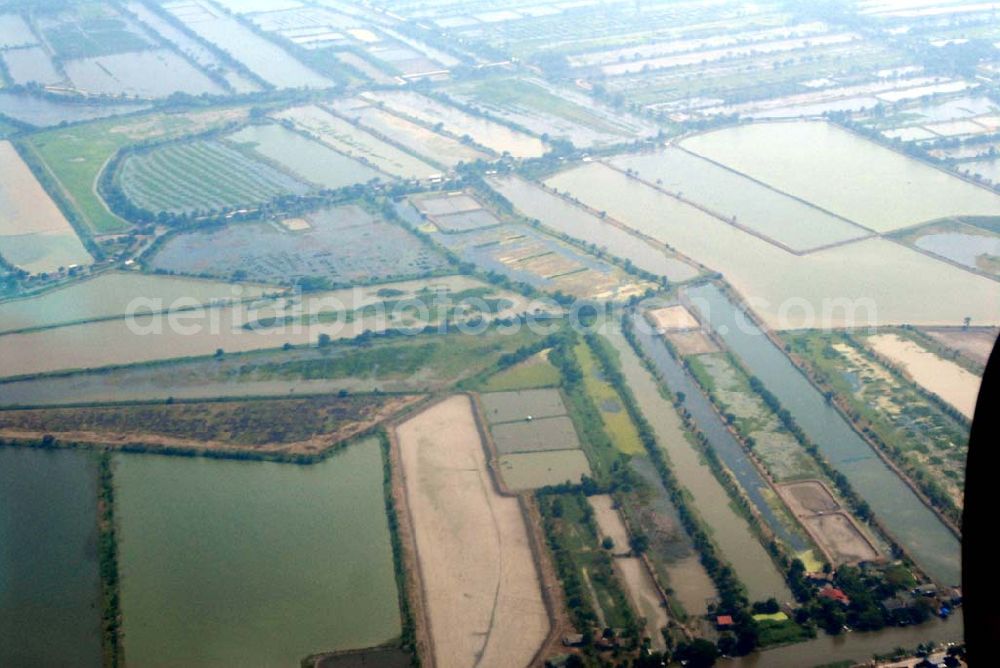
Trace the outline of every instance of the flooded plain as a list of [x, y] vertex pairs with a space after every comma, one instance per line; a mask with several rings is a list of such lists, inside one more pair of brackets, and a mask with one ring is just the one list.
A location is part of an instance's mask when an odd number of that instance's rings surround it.
[[1000, 284], [886, 239], [872, 238], [796, 256], [604, 165], [592, 163], [554, 175], [545, 183], [576, 197], [640, 233], [676, 248], [680, 252], [721, 273], [773, 329], [794, 329], [804, 327], [892, 324], [961, 325], [967, 315], [980, 324], [1000, 324]]
[[808, 201], [875, 231], [885, 232], [923, 222], [956, 215], [1000, 215], [1000, 195], [874, 143], [839, 127], [823, 122], [794, 122], [790, 123], [756, 123], [694, 136], [681, 142], [684, 148], [763, 182], [772, 187]]

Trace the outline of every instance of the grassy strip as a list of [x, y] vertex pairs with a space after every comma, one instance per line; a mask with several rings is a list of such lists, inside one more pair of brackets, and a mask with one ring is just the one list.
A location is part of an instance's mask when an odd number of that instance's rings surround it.
[[103, 664], [106, 668], [115, 668], [124, 664], [123, 651], [121, 640], [121, 619], [117, 540], [117, 531], [114, 514], [115, 496], [112, 467], [112, 457], [110, 451], [104, 450], [99, 454], [98, 473], [98, 544], [101, 591], [101, 617]]
[[[608, 628], [625, 628], [625, 634], [638, 646], [641, 629], [615, 573], [610, 553], [599, 547], [599, 535], [591, 506], [584, 493], [580, 490], [564, 494], [548, 494], [537, 497], [547, 541], [565, 591], [567, 606], [576, 627], [584, 632], [585, 640], [592, 635], [585, 631], [599, 626], [598, 606], [601, 610]], [[582, 573], [586, 570], [590, 585], [585, 582]]]
[[407, 593], [409, 584], [408, 580], [409, 576], [406, 570], [402, 542], [399, 532], [399, 524], [396, 506], [392, 491], [393, 472], [390, 454], [390, 443], [384, 428], [380, 428], [377, 434], [380, 445], [383, 464], [383, 489], [386, 514], [388, 522], [401, 621], [400, 647], [411, 656], [411, 666], [420, 667], [420, 660], [416, 645], [415, 621]]

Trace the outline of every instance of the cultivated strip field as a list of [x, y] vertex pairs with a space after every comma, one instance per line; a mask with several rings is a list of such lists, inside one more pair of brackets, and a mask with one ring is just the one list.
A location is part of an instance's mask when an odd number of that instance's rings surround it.
[[381, 91], [363, 94], [365, 98], [382, 103], [393, 111], [429, 124], [442, 124], [445, 131], [459, 137], [467, 135], [478, 144], [499, 154], [506, 153], [518, 158], [538, 157], [545, 153], [546, 147], [541, 140], [511, 129], [504, 125], [468, 114], [458, 109], [411, 91]]
[[549, 632], [549, 622], [522, 512], [516, 499], [499, 495], [490, 477], [470, 398], [454, 395], [401, 424], [396, 430], [409, 512], [414, 531], [420, 573], [425, 593], [435, 666], [446, 668], [525, 666], [529, 663]]
[[546, 190], [536, 184], [512, 175], [503, 178], [495, 177], [487, 179], [491, 186], [525, 215], [538, 220], [545, 227], [587, 244], [591, 244], [621, 259], [630, 261], [639, 269], [677, 281], [687, 280], [699, 275], [697, 269], [631, 233]]
[[398, 148], [353, 125], [349, 122], [315, 105], [291, 108], [276, 114], [275, 118], [291, 121], [294, 125], [336, 150], [373, 166], [383, 172], [404, 178], [427, 178], [439, 174], [439, 170]]

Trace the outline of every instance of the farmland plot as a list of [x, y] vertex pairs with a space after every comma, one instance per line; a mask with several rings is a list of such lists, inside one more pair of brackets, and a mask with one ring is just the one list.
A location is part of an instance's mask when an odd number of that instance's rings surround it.
[[[278, 300], [197, 310], [183, 316], [145, 315], [149, 310], [139, 308], [134, 319], [116, 319], [72, 325], [41, 331], [0, 336], [0, 377], [69, 369], [78, 369], [211, 355], [221, 348], [226, 352], [242, 352], [293, 345], [315, 345], [321, 333], [329, 335], [332, 341], [352, 339], [366, 332], [380, 332], [403, 325], [385, 305], [384, 290], [396, 290], [399, 299], [454, 295], [466, 290], [477, 290], [502, 302], [505, 306], [494, 313], [499, 317], [508, 317], [524, 312], [526, 301], [516, 294], [491, 290], [478, 281], [460, 275], [309, 294], [300, 301]], [[406, 326], [419, 326], [436, 322], [429, 314], [426, 320], [414, 320]], [[277, 322], [275, 327], [253, 326], [261, 321]], [[481, 313], [469, 308], [467, 318], [481, 317]], [[191, 307], [190, 300], [172, 304], [175, 310], [181, 305]], [[181, 327], [171, 325], [180, 321]]]
[[65, 68], [68, 76], [76, 88], [86, 93], [147, 98], [163, 98], [177, 92], [193, 95], [209, 94], [218, 95], [225, 92], [221, 87], [172, 51], [164, 50], [152, 50], [137, 53], [117, 54], [66, 61]]
[[567, 483], [578, 484], [583, 476], [591, 476], [592, 472], [586, 455], [579, 449], [516, 453], [499, 456], [498, 460], [499, 470], [509, 490], [522, 491]]
[[242, 279], [270, 283], [285, 283], [306, 277], [326, 278], [333, 284], [354, 284], [374, 282], [440, 271], [449, 266], [443, 257], [400, 226], [386, 222], [353, 205], [317, 211], [304, 217], [305, 230], [290, 231], [270, 223], [239, 223], [216, 230], [191, 232], [176, 236], [167, 241], [149, 262], [154, 269], [189, 274], [228, 277], [238, 276]]
[[31, 273], [53, 272], [62, 267], [91, 264], [92, 259], [65, 217], [41, 186], [10, 142], [0, 140], [0, 254], [6, 261]]
[[382, 103], [391, 110], [400, 114], [431, 125], [441, 124], [444, 130], [455, 136], [468, 136], [477, 144], [500, 154], [505, 152], [517, 158], [540, 157], [546, 150], [545, 145], [538, 139], [516, 131], [498, 123], [470, 115], [458, 109], [411, 91], [377, 91], [362, 94], [365, 98]]
[[92, 5], [86, 9], [79, 7], [57, 13], [38, 14], [37, 23], [46, 41], [53, 49], [57, 58], [64, 60], [129, 52], [140, 52], [155, 46], [139, 27], [123, 17], [109, 5]]
[[805, 200], [877, 232], [884, 232], [935, 219], [958, 215], [1000, 215], [1000, 195], [957, 178], [823, 122], [765, 123], [742, 126], [695, 136], [680, 142], [683, 147], [782, 191]]
[[158, 15], [141, 2], [133, 1], [125, 4], [128, 11], [137, 17], [139, 21], [172, 45], [183, 54], [205, 69], [218, 72], [225, 78], [228, 85], [238, 94], [256, 92], [261, 89], [258, 85], [236, 73], [213, 52], [204, 45]]
[[190, 142], [171, 144], [129, 156], [123, 161], [116, 177], [125, 195], [138, 206], [152, 212], [165, 211], [176, 213], [189, 213], [214, 210], [241, 205], [261, 204], [281, 194], [303, 194], [309, 190], [309, 186], [276, 169], [218, 141], [212, 140], [197, 140]]
[[487, 155], [454, 139], [436, 133], [422, 126], [377, 107], [364, 103], [357, 105], [354, 100], [346, 100], [347, 104], [334, 102], [332, 106], [343, 116], [384, 137], [388, 137], [408, 150], [433, 162], [453, 169], [459, 162], [473, 162], [480, 159], [489, 159]]
[[63, 324], [124, 316], [138, 299], [142, 311], [146, 313], [166, 308], [180, 298], [205, 305], [261, 296], [264, 292], [260, 287], [251, 285], [237, 285], [215, 281], [114, 271], [108, 272], [33, 296], [0, 302], [0, 333], [17, 330], [51, 327]]
[[385, 178], [382, 174], [368, 166], [334, 150], [321, 143], [309, 139], [282, 126], [281, 125], [250, 125], [226, 137], [228, 141], [248, 145], [256, 153], [279, 164], [303, 179], [322, 188], [335, 189]]
[[469, 398], [456, 395], [415, 416], [397, 428], [407, 502], [412, 521], [436, 664], [444, 668], [473, 665], [486, 666], [527, 665], [547, 634], [549, 623], [524, 521], [517, 499], [499, 496], [489, 478], [487, 464]]
[[7, 14], [0, 14], [0, 49], [6, 49], [14, 47], [19, 47], [37, 44], [37, 40], [29, 27], [20, 15], [12, 13]]
[[299, 128], [336, 150], [371, 165], [385, 173], [404, 178], [427, 178], [441, 174], [439, 170], [411, 155], [317, 106], [311, 105], [289, 109], [275, 114], [276, 119], [289, 120]]
[[915, 382], [953, 406], [970, 419], [973, 415], [982, 379], [952, 362], [941, 358], [911, 340], [902, 338], [895, 334], [882, 334], [866, 338], [866, 343], [877, 353], [903, 369]]

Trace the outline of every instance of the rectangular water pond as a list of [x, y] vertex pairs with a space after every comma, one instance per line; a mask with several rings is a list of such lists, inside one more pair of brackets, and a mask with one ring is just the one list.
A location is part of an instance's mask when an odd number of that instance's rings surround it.
[[22, 448], [0, 447], [0, 640], [0, 666], [71, 666], [86, 668], [101, 666], [101, 603], [98, 558], [97, 465], [94, 457], [82, 451], [53, 451]]
[[307, 654], [369, 646], [389, 641], [400, 634], [398, 602], [383, 495], [383, 470], [379, 442], [368, 439], [312, 466], [123, 454], [115, 459], [122, 607], [126, 654], [131, 666], [297, 665]]

